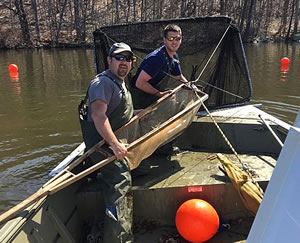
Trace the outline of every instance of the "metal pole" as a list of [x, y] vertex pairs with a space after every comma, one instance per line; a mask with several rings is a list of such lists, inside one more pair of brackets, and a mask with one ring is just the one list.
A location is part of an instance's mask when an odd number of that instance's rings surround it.
[[282, 148], [283, 146], [283, 144], [276, 134], [270, 126], [261, 115], [261, 114], [258, 115], [259, 117], [263, 122], [275, 138], [280, 145]]

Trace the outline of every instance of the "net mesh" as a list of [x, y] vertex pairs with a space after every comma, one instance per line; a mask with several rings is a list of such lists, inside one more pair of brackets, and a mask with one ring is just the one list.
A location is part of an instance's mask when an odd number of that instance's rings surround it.
[[239, 32], [231, 18], [219, 16], [220, 17], [203, 17], [144, 22], [107, 26], [102, 27], [94, 32], [95, 58], [95, 67], [97, 74], [108, 68], [106, 57], [111, 45], [116, 42], [124, 42], [130, 45], [138, 60], [135, 64], [126, 82], [130, 83], [131, 78], [135, 73], [144, 56], [162, 45], [162, 33], [165, 26], [171, 23], [179, 25], [183, 33], [183, 40], [178, 52], [183, 73], [188, 80], [195, 81], [195, 84], [203, 91], [210, 96], [205, 105], [210, 109], [214, 109], [242, 104], [248, 102], [252, 94], [252, 87], [244, 51]]
[[116, 132], [118, 139], [122, 142], [129, 145], [128, 149], [128, 153], [126, 157], [130, 167], [132, 169], [136, 168], [142, 160], [148, 157], [160, 146], [172, 140], [182, 133], [191, 123], [195, 115], [204, 101], [208, 98], [207, 94], [193, 89], [185, 85], [181, 85], [174, 89], [172, 93], [163, 97], [143, 111], [143, 112], [138, 118], [133, 120]]

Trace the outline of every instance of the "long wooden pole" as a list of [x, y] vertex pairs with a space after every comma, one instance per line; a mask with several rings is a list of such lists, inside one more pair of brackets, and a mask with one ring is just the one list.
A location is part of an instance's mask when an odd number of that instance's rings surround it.
[[[106, 141], [102, 140], [86, 152], [83, 155], [46, 183], [35, 193], [30, 196], [17, 205], [7, 211], [0, 216], [0, 224], [4, 223], [13, 217], [18, 213], [26, 208], [35, 202], [44, 197], [54, 193], [64, 188], [86, 176], [102, 167], [107, 164], [116, 159], [116, 157], [112, 156], [92, 166], [81, 172], [77, 175], [75, 175], [70, 171], [81, 163], [88, 157], [96, 151], [98, 147], [101, 147]], [[126, 124], [116, 131], [116, 135], [121, 132], [136, 120], [141, 118], [150, 112], [164, 100], [178, 91], [184, 84], [177, 87], [169, 94], [162, 97], [156, 102], [140, 113], [135, 116]], [[136, 143], [132, 143], [130, 147], [136, 146]]]
[[[80, 163], [94, 152], [99, 144], [100, 144], [104, 143], [102, 141], [95, 145], [78, 159], [73, 163], [77, 164], [75, 166], [72, 164], [67, 168], [58, 174], [56, 176], [46, 183], [36, 192], [23, 201], [7, 211], [1, 215], [0, 216], [0, 224], [1, 224], [7, 221], [13, 217], [18, 213], [32, 204], [42, 198], [49, 195], [53, 190], [53, 188], [57, 187], [57, 186], [62, 184], [67, 180], [73, 177], [77, 178], [77, 175], [75, 175], [71, 172], [68, 169], [73, 168]], [[78, 180], [87, 175], [93, 172], [95, 170], [90, 170], [90, 168], [89, 168], [85, 171], [84, 175], [77, 179]], [[116, 156], [111, 156], [109, 162], [114, 160]], [[105, 166], [103, 165], [98, 168]]]

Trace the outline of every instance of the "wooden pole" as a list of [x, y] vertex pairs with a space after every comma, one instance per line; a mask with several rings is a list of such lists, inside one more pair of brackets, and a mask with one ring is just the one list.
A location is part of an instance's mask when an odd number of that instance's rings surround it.
[[[97, 148], [102, 146], [106, 141], [102, 140], [86, 152], [84, 154], [46, 183], [36, 192], [20, 203], [7, 211], [0, 216], [0, 224], [4, 223], [13, 217], [18, 213], [40, 199], [46, 196], [53, 194], [79, 180], [109, 163], [116, 159], [116, 157], [112, 156], [99, 162], [76, 175], [71, 172], [72, 168], [73, 169], [82, 162], [88, 157], [92, 154], [97, 151]], [[182, 84], [173, 90], [170, 94], [166, 95], [161, 98], [156, 102], [140, 113], [135, 116], [126, 124], [116, 131], [116, 135], [121, 132], [136, 120], [143, 117], [150, 112], [164, 100], [178, 91], [185, 84]], [[138, 145], [144, 139], [139, 139], [131, 144], [127, 149], [129, 150]], [[151, 132], [157, 132], [156, 129]]]

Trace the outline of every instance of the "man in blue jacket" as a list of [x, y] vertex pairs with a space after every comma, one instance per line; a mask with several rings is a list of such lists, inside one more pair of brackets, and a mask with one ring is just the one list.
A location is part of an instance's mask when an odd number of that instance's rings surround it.
[[135, 109], [143, 109], [155, 102], [159, 98], [170, 92], [167, 86], [167, 79], [173, 79], [172, 82], [176, 82], [176, 80], [181, 80], [181, 82], [187, 82], [186, 78], [183, 75], [181, 69], [178, 55], [176, 52], [179, 48], [182, 42], [182, 32], [180, 27], [173, 24], [168, 24], [163, 31], [163, 39], [164, 45], [147, 55], [144, 59], [139, 67], [135, 76], [132, 81], [132, 89], [133, 101]]

